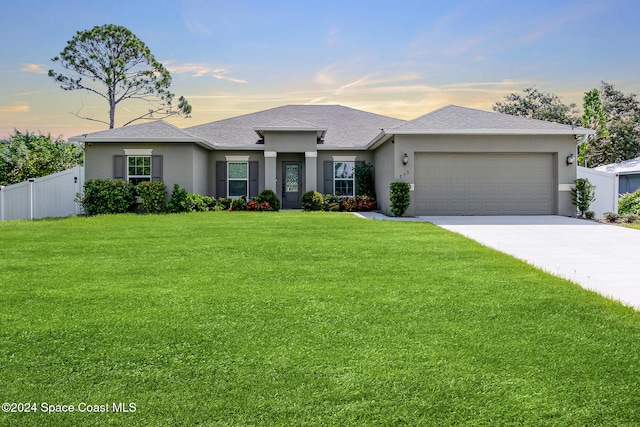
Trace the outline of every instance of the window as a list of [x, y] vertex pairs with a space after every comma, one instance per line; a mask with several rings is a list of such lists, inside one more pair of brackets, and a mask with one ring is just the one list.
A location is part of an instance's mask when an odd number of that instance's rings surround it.
[[355, 194], [355, 162], [334, 162], [334, 195], [338, 197], [353, 197]]
[[128, 162], [127, 179], [134, 184], [137, 184], [144, 181], [151, 181], [151, 156], [128, 156]]
[[227, 193], [229, 198], [237, 198], [243, 195], [248, 195], [248, 183], [249, 179], [248, 166], [248, 162], [227, 162], [227, 173], [228, 191]]

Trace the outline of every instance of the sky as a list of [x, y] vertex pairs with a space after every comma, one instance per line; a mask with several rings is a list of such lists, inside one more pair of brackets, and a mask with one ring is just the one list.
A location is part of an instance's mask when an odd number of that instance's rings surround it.
[[[73, 112], [108, 121], [108, 103], [97, 95], [79, 91], [63, 91], [46, 73], [57, 66], [50, 60], [61, 52], [76, 32], [105, 24], [124, 25], [143, 41], [172, 75], [171, 92], [186, 97], [193, 107], [192, 118], [172, 117], [166, 121], [182, 128], [289, 104], [339, 104], [401, 119], [412, 119], [449, 104], [489, 110], [506, 95], [530, 87], [560, 96], [563, 102], [581, 105], [584, 93], [606, 81], [626, 93], [640, 93], [640, 0], [471, 0], [467, 1], [391, 0], [307, 0], [287, 1], [201, 0], [111, 1], [106, 2], [25, 0], [4, 2], [0, 18], [0, 138], [6, 138], [17, 129], [67, 138], [106, 129], [104, 124], [77, 118]], [[140, 105], [121, 103], [116, 111], [116, 126], [120, 126], [142, 111]]]

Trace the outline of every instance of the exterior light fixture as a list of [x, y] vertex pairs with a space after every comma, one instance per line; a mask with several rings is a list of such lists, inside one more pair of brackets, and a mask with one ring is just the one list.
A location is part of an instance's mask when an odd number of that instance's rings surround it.
[[575, 155], [572, 153], [567, 156], [566, 161], [567, 166], [568, 166], [572, 165], [575, 161]]
[[405, 153], [402, 158], [402, 161], [403, 165], [407, 165], [409, 160], [408, 154], [406, 153]]

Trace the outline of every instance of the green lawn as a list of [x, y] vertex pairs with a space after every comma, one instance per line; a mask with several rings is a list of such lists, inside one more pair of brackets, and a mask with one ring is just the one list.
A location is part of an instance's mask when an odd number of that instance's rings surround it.
[[[249, 425], [640, 425], [640, 313], [430, 224], [362, 220], [350, 214], [288, 212], [221, 212], [150, 216], [127, 215], [0, 223], [0, 401], [37, 403], [37, 413], [0, 413], [0, 425], [137, 425], [142, 426]], [[74, 405], [74, 413], [42, 413], [42, 404]], [[113, 413], [113, 403], [135, 403], [135, 412]], [[110, 413], [79, 412], [80, 403], [105, 407]]]

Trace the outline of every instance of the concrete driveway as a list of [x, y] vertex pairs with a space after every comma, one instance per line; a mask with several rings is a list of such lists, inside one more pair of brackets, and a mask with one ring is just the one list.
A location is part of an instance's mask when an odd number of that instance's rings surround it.
[[[485, 245], [525, 261], [555, 275], [568, 279], [585, 288], [614, 299], [640, 310], [640, 231], [617, 226], [558, 216], [510, 216], [494, 217], [474, 216], [452, 217], [427, 216], [414, 218], [414, 220], [429, 222], [451, 231], [461, 234]], [[383, 219], [381, 215], [375, 219]]]

